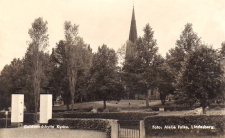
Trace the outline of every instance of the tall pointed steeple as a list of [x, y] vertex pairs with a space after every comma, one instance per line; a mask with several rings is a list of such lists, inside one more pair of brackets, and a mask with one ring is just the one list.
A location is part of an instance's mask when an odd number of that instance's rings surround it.
[[132, 16], [130, 29], [129, 40], [134, 43], [136, 41], [137, 37], [136, 21], [135, 18], [134, 5], [133, 7], [133, 11]]

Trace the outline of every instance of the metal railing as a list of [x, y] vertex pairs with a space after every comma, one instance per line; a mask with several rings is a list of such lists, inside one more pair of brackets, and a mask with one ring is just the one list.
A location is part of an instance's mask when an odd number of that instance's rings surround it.
[[117, 137], [122, 138], [139, 138], [140, 136], [140, 121], [138, 120], [125, 120], [121, 121], [118, 121], [118, 126], [119, 124], [118, 129], [119, 127], [118, 132], [119, 130], [118, 134], [119, 136]]

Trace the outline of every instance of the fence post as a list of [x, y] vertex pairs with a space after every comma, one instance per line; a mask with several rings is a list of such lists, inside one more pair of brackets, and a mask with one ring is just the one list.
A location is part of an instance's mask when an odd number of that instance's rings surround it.
[[118, 138], [118, 133], [119, 131], [118, 124], [117, 120], [111, 120], [111, 138]]
[[145, 129], [144, 120], [141, 120], [140, 123], [140, 138], [145, 138]]

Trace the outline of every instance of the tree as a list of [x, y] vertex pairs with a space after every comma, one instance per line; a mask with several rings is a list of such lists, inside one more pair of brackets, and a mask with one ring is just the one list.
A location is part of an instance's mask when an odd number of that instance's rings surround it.
[[[126, 53], [126, 45], [128, 44], [124, 45], [126, 44], [123, 45], [118, 49], [116, 55], [117, 53], [118, 59], [118, 63], [119, 61], [118, 65], [122, 68], [123, 64], [124, 65]], [[127, 44], [129, 42], [128, 40]]]
[[[221, 46], [221, 50], [219, 51], [220, 57], [219, 58], [221, 65], [221, 66], [223, 70], [224, 71], [225, 71], [225, 42], [222, 42]], [[220, 95], [219, 94], [217, 99], [220, 100], [220, 101], [217, 102], [221, 102], [222, 99], [223, 102], [225, 102], [225, 86], [222, 91], [224, 92]], [[223, 80], [225, 80], [225, 73], [224, 73]]]
[[88, 45], [84, 44], [84, 42], [82, 38], [78, 36], [78, 27], [76, 24], [72, 25], [71, 22], [67, 22], [67, 20], [64, 25], [65, 33], [65, 41], [66, 65], [66, 70], [67, 76], [69, 83], [69, 87], [70, 91], [72, 108], [70, 109], [73, 111], [74, 100], [75, 98], [75, 94], [79, 71], [83, 73], [85, 75], [89, 69], [89, 68], [91, 65], [92, 53], [90, 48]]
[[[155, 77], [156, 79], [156, 74], [155, 74], [158, 64], [156, 60], [157, 54], [158, 49], [156, 41], [153, 36], [154, 32], [148, 23], [144, 28], [144, 36], [139, 38], [133, 46], [131, 50], [134, 51], [128, 56], [126, 58], [125, 64], [123, 69], [125, 78], [128, 85], [129, 86], [134, 87], [131, 89], [138, 88], [139, 88], [138, 92], [144, 93], [146, 96], [146, 105], [148, 108], [149, 104], [149, 100], [150, 92], [157, 88], [156, 86]], [[139, 85], [138, 86], [138, 87], [135, 86]], [[135, 84], [137, 85], [132, 85]]]
[[1, 70], [0, 81], [0, 87], [1, 85], [0, 91], [0, 95], [1, 101], [0, 110], [5, 108], [6, 109], [11, 106], [11, 94], [14, 92], [16, 92], [16, 87], [23, 87], [25, 84], [25, 77], [24, 66], [23, 64], [24, 60], [14, 58], [11, 62], [10, 65], [5, 65], [2, 71]]
[[[180, 73], [184, 63], [187, 57], [201, 45], [201, 41], [200, 39], [194, 31], [193, 32], [192, 24], [188, 23], [185, 26], [185, 27], [181, 34], [179, 39], [176, 42], [176, 47], [169, 50], [169, 53], [167, 53], [166, 58], [166, 60], [173, 75], [174, 76], [172, 80], [171, 80], [173, 84], [178, 83], [175, 78], [178, 77], [179, 73]], [[196, 100], [194, 97], [194, 96], [183, 93], [178, 89], [176, 89], [176, 97], [178, 97], [179, 103], [183, 103], [188, 102], [192, 108], [193, 105]]]
[[56, 44], [56, 48], [53, 48], [51, 56], [51, 59], [52, 61], [55, 65], [52, 71], [53, 75], [54, 74], [50, 84], [55, 90], [60, 91], [60, 95], [62, 96], [64, 103], [67, 107], [67, 110], [69, 110], [69, 106], [71, 103], [71, 98], [69, 86], [69, 81], [67, 75], [67, 61], [66, 46], [65, 41], [61, 40]]
[[30, 49], [29, 53], [31, 58], [32, 63], [32, 75], [33, 81], [32, 85], [34, 90], [33, 89], [34, 95], [35, 111], [36, 115], [38, 110], [39, 104], [39, 98], [41, 83], [41, 78], [43, 63], [43, 57], [40, 53], [40, 52], [44, 52], [45, 49], [48, 45], [48, 38], [47, 29], [48, 31], [47, 25], [47, 21], [44, 22], [42, 18], [40, 17], [36, 19], [35, 20], [32, 24], [32, 28], [31, 29], [30, 28], [28, 33], [29, 33], [31, 40], [29, 44]]
[[[33, 47], [30, 45], [27, 49], [26, 53], [25, 54], [23, 65], [24, 65], [24, 72], [25, 81], [24, 79], [25, 84], [23, 90], [22, 88], [24, 95], [25, 93], [25, 106], [27, 107], [27, 111], [30, 112], [35, 112], [35, 102], [34, 84], [34, 61], [33, 55], [34, 57], [32, 50], [33, 52]], [[50, 57], [48, 53], [44, 53], [43, 51], [39, 51], [38, 53], [39, 57], [39, 62], [41, 62], [41, 69], [39, 73], [40, 84], [40, 92], [45, 92], [45, 90], [41, 89], [41, 87], [49, 87], [49, 84], [52, 77], [52, 64], [50, 61]], [[39, 101], [37, 105], [38, 107], [39, 105]], [[50, 92], [51, 94], [51, 91]]]
[[222, 70], [220, 62], [218, 60], [219, 55], [217, 51], [211, 48], [204, 45], [201, 46], [191, 53], [189, 55], [186, 59], [183, 65], [180, 73], [177, 77], [177, 79], [176, 88], [181, 90], [187, 94], [189, 99], [195, 99], [199, 100], [203, 109], [203, 113], [206, 114], [205, 109], [208, 104], [209, 104], [209, 100], [213, 99], [222, 92], [222, 89], [224, 84], [222, 79], [223, 75], [223, 70]]
[[103, 100], [104, 106], [104, 110], [106, 107], [106, 101], [109, 100], [119, 100], [124, 96], [124, 92], [123, 87], [121, 83], [119, 73], [118, 74], [116, 63], [117, 65], [117, 57], [115, 52], [113, 49], [109, 49], [106, 45], [102, 45], [102, 46], [98, 48], [98, 52], [93, 56], [93, 65], [91, 69], [91, 81], [89, 82], [90, 88], [94, 94], [98, 99]]
[[[71, 98], [71, 94], [69, 84], [69, 80], [67, 74], [67, 70], [68, 64], [67, 66], [68, 60], [68, 55], [66, 50], [67, 44], [66, 46], [66, 41], [60, 40], [58, 44], [57, 42], [56, 48], [53, 49], [52, 56], [51, 56], [53, 61], [55, 64], [54, 71], [53, 73], [55, 74], [52, 81], [51, 85], [57, 89], [55, 90], [59, 90], [64, 102], [67, 106], [67, 110], [69, 110], [69, 105], [70, 105], [72, 100]], [[85, 67], [79, 67], [78, 69], [77, 76], [76, 90], [77, 94], [73, 97], [76, 99], [77, 99], [79, 95], [80, 101], [87, 94], [85, 87], [87, 86], [85, 86], [88, 81], [87, 78], [88, 75], [89, 77], [89, 69], [91, 65], [92, 51], [89, 45], [85, 45], [84, 43], [84, 50], [87, 50], [88, 53], [85, 54], [86, 58], [89, 58], [87, 62], [86, 60]], [[79, 56], [85, 56], [83, 55], [76, 55]]]
[[182, 64], [183, 61], [184, 63], [185, 58], [191, 51], [195, 51], [196, 48], [200, 45], [201, 45], [201, 41], [200, 39], [194, 31], [193, 32], [192, 24], [188, 23], [185, 26], [185, 27], [180, 36], [180, 40], [179, 38], [176, 42], [176, 47], [169, 50], [169, 54], [168, 52], [166, 57], [167, 61], [167, 62], [171, 68], [174, 72], [175, 74], [173, 75], [177, 75], [177, 73], [181, 70]]
[[170, 94], [173, 94], [175, 90], [175, 89], [172, 83], [173, 83], [174, 77], [174, 75], [171, 69], [165, 59], [163, 58], [159, 55], [158, 55], [156, 59], [157, 64], [158, 62], [157, 68], [157, 72], [155, 72], [156, 76], [156, 80], [154, 80], [158, 83], [156, 83], [158, 92], [160, 93], [160, 99], [163, 106], [165, 104], [166, 96]]

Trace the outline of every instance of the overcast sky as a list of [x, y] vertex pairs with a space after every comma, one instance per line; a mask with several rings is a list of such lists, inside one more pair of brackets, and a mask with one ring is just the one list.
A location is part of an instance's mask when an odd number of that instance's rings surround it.
[[[49, 45], [49, 50], [56, 46], [56, 43], [60, 40], [64, 39], [64, 34], [63, 25], [65, 21], [70, 21], [74, 24], [79, 25], [79, 34], [87, 44], [90, 44], [94, 52], [96, 52], [98, 46], [105, 44], [109, 47], [116, 50], [124, 44], [128, 40], [133, 4], [133, 0], [0, 0], [0, 71], [15, 58], [22, 58], [25, 54], [26, 50], [28, 46], [26, 42], [30, 40], [28, 33], [28, 31], [32, 23], [36, 18], [41, 17], [48, 22]], [[174, 47], [176, 41], [179, 37], [186, 23], [192, 23], [194, 30], [205, 44], [213, 45], [214, 48], [220, 48], [223, 41], [225, 41], [225, 0], [135, 0], [134, 5], [138, 36], [143, 36], [143, 28], [148, 22], [155, 32], [154, 37], [157, 41], [160, 53], [165, 56], [169, 49]]]

